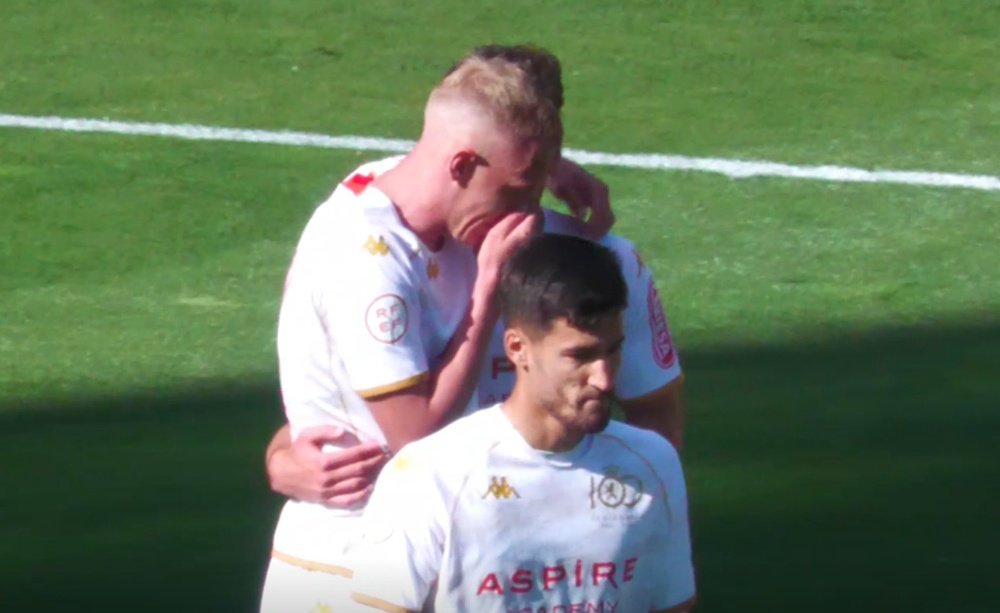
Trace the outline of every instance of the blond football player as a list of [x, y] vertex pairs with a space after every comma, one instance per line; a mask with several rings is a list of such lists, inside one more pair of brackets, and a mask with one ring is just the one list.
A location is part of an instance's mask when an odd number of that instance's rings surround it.
[[[302, 235], [289, 271], [279, 317], [278, 344], [282, 396], [293, 439], [312, 425], [334, 426], [349, 434], [330, 444], [331, 450], [357, 448], [395, 450], [423, 436], [463, 410], [470, 400], [488, 340], [497, 319], [493, 299], [500, 267], [513, 248], [530, 234], [542, 190], [561, 146], [561, 126], [557, 107], [539, 94], [522, 68], [500, 60], [478, 59], [449, 74], [431, 93], [425, 109], [423, 134], [410, 154], [359, 168], [314, 213]], [[277, 524], [260, 608], [264, 611], [312, 610], [342, 605], [352, 571], [344, 547], [356, 539], [361, 506], [334, 509], [300, 499], [287, 502]]]

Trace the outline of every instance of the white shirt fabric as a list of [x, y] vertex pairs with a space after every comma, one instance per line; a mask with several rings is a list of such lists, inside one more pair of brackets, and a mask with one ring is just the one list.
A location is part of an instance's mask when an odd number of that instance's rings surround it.
[[[305, 427], [338, 424], [357, 438], [344, 446], [370, 441], [387, 443], [364, 398], [411, 386], [427, 375], [435, 366], [467, 311], [476, 273], [475, 255], [469, 248], [449, 238], [441, 249], [433, 253], [402, 222], [391, 200], [370, 184], [377, 175], [397, 165], [399, 157], [362, 165], [334, 190], [331, 196], [317, 208], [302, 234], [288, 274], [280, 312], [277, 339], [282, 399], [294, 439]], [[343, 543], [356, 536], [348, 523], [329, 522], [331, 517], [347, 520], [360, 515], [360, 510], [332, 510], [310, 502], [288, 501], [275, 531], [274, 548], [283, 554], [316, 562], [340, 564]]]
[[[636, 248], [630, 241], [615, 235], [606, 235], [598, 243], [613, 251], [619, 259], [628, 290], [628, 305], [624, 313], [625, 340], [622, 350], [622, 365], [615, 379], [615, 391], [619, 398], [626, 400], [640, 397], [680, 379], [682, 375], [681, 365], [673, 345], [663, 307], [650, 270], [643, 262]], [[467, 414], [481, 407], [490, 406], [507, 398], [514, 386], [515, 374], [513, 366], [507, 358], [503, 346], [504, 325], [501, 321], [492, 334], [486, 361], [477, 384], [476, 401], [466, 410]], [[572, 218], [545, 210], [545, 232], [580, 235], [580, 225]]]
[[351, 588], [357, 602], [391, 610], [393, 606], [419, 611], [431, 595], [435, 612], [468, 612], [615, 611], [619, 613], [645, 613], [678, 605], [695, 595], [685, 485], [679, 458], [670, 443], [654, 433], [613, 421], [604, 432], [586, 437], [574, 450], [566, 453], [544, 453], [530, 447], [497, 405], [461, 419], [433, 435], [404, 447], [382, 472], [363, 518], [364, 540], [351, 549], [354, 571]]

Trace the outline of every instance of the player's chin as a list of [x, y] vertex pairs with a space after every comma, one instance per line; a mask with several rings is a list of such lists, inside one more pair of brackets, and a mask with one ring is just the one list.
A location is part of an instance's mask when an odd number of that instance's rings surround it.
[[584, 401], [583, 412], [584, 421], [582, 430], [588, 434], [598, 433], [604, 430], [610, 422], [611, 416], [611, 403], [610, 398], [603, 398]]

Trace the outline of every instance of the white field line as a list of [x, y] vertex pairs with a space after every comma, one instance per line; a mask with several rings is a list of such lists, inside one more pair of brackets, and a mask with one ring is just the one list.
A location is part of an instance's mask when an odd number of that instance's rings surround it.
[[[564, 154], [578, 163], [643, 169], [680, 170], [721, 174], [731, 178], [774, 177], [841, 182], [872, 183], [890, 183], [910, 185], [1000, 191], [1000, 176], [895, 170], [868, 170], [860, 168], [828, 165], [816, 166], [799, 166], [767, 161], [706, 158], [659, 154], [619, 154], [571, 149], [565, 149]], [[34, 129], [69, 132], [88, 132], [156, 136], [194, 140], [241, 142], [382, 152], [406, 152], [413, 146], [414, 141], [360, 136], [332, 136], [314, 133], [227, 128], [188, 124], [171, 124], [68, 118], [53, 116], [32, 116], [0, 114], [0, 127]]]

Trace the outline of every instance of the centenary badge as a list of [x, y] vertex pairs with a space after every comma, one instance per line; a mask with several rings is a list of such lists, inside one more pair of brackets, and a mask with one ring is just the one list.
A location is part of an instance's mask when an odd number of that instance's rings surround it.
[[615, 466], [606, 466], [603, 478], [591, 477], [590, 500], [592, 509], [602, 506], [606, 508], [613, 509], [620, 507], [631, 508], [635, 507], [641, 499], [644, 490], [642, 481], [637, 476], [626, 474], [621, 474], [619, 468]]

